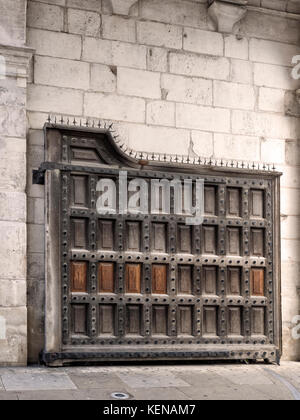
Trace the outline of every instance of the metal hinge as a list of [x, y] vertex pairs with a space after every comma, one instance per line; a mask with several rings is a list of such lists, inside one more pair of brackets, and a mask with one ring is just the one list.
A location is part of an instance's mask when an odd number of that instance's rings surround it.
[[48, 170], [60, 169], [61, 170], [67, 170], [68, 168], [64, 165], [58, 163], [48, 162], [43, 162], [38, 169], [33, 169], [32, 172], [32, 183], [35, 184], [40, 185], [44, 185], [45, 183], [45, 172]]

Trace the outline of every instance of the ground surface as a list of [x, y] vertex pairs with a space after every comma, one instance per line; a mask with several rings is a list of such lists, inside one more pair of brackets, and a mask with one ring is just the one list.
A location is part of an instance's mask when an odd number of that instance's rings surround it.
[[23, 400], [27, 399], [50, 400], [62, 399], [73, 400], [113, 400], [112, 394], [116, 392], [127, 393], [130, 399], [141, 400], [186, 400], [193, 399], [198, 400], [227, 399], [251, 400], [255, 399], [266, 400], [300, 400], [300, 362], [282, 362], [281, 366], [268, 365], [208, 364], [154, 365], [131, 366], [87, 367], [50, 368], [39, 367], [19, 368], [0, 368], [0, 400]]

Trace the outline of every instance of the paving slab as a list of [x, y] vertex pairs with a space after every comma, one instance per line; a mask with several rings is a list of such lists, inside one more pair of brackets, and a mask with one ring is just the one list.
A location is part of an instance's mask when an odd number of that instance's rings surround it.
[[19, 400], [75, 400], [72, 391], [66, 391], [63, 390], [59, 391], [32, 391], [22, 392], [17, 394]]
[[228, 380], [232, 383], [238, 385], [271, 385], [276, 382], [262, 370], [258, 370], [255, 366], [249, 367], [237, 367], [230, 368], [220, 367], [217, 370], [217, 374]]
[[194, 371], [187, 371], [183, 372], [178, 372], [176, 376], [192, 386], [201, 388], [214, 385], [219, 386], [225, 386], [232, 385], [229, 379], [220, 375], [216, 372], [201, 371], [192, 372]]
[[18, 400], [18, 396], [17, 393], [11, 392], [0, 391], [0, 401], [11, 400]]
[[76, 389], [75, 385], [68, 376], [64, 373], [50, 373], [48, 370], [48, 373], [42, 373], [31, 371], [31, 373], [7, 373], [1, 376], [2, 380], [4, 386], [7, 391], [22, 391], [59, 390]]
[[97, 388], [103, 389], [107, 388], [117, 390], [122, 382], [121, 382], [119, 377], [116, 374], [103, 372], [96, 373], [82, 372], [80, 375], [77, 371], [77, 374], [69, 373], [69, 376], [73, 383], [80, 389], [99, 389]]
[[[112, 393], [115, 392], [125, 393], [130, 397], [126, 400], [122, 400], [124, 401], [133, 400], [135, 396], [131, 395], [127, 389], [123, 388], [119, 385], [119, 389], [96, 389], [82, 390], [72, 391], [73, 398], [76, 400], [108, 400], [112, 401], [114, 400], [111, 396]], [[121, 401], [116, 399], [115, 401]]]
[[148, 371], [150, 372], [142, 372], [130, 371], [128, 372], [121, 372], [117, 374], [122, 381], [133, 389], [138, 388], [155, 388], [184, 387], [188, 387], [191, 385], [171, 373], [159, 373]]
[[185, 388], [180, 388], [181, 391], [190, 398], [196, 400], [264, 400], [268, 399], [266, 395], [262, 395], [262, 394], [254, 390], [249, 386], [240, 386], [237, 388], [226, 386], [214, 386], [216, 385], [199, 388], [195, 387]]
[[182, 392], [182, 391], [175, 388], [170, 389], [166, 388], [151, 388], [147, 389], [143, 388], [138, 388], [140, 389], [133, 389], [132, 392], [133, 395], [136, 400], [161, 400], [165, 401], [176, 400], [185, 400], [192, 399]]

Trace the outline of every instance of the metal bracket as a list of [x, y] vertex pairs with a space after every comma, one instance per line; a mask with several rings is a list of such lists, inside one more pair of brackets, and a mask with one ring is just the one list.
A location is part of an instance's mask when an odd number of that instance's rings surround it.
[[32, 184], [37, 185], [44, 185], [45, 183], [45, 170], [44, 170], [40, 168], [37, 170], [33, 170], [32, 173]]

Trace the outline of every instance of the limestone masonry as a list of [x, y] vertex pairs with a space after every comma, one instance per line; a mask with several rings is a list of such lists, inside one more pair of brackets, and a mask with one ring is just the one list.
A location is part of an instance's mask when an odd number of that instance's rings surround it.
[[[187, 0], [0, 0], [0, 57], [5, 57], [6, 73], [0, 77], [0, 365], [24, 365], [28, 362], [36, 362], [44, 341], [44, 185], [32, 185], [32, 173], [44, 160], [44, 139], [43, 126], [49, 115], [63, 115], [84, 120], [93, 118], [112, 122], [121, 139], [133, 149], [154, 152], [167, 152], [212, 158], [236, 159], [274, 164], [283, 174], [281, 183], [283, 358], [290, 360], [300, 360], [300, 340], [292, 338], [293, 319], [300, 314], [300, 104], [297, 92], [300, 82], [290, 74], [300, 60], [300, 0], [251, 0], [233, 5], [227, 1]], [[230, 23], [223, 15], [230, 6]], [[291, 62], [298, 55], [299, 61]]]

